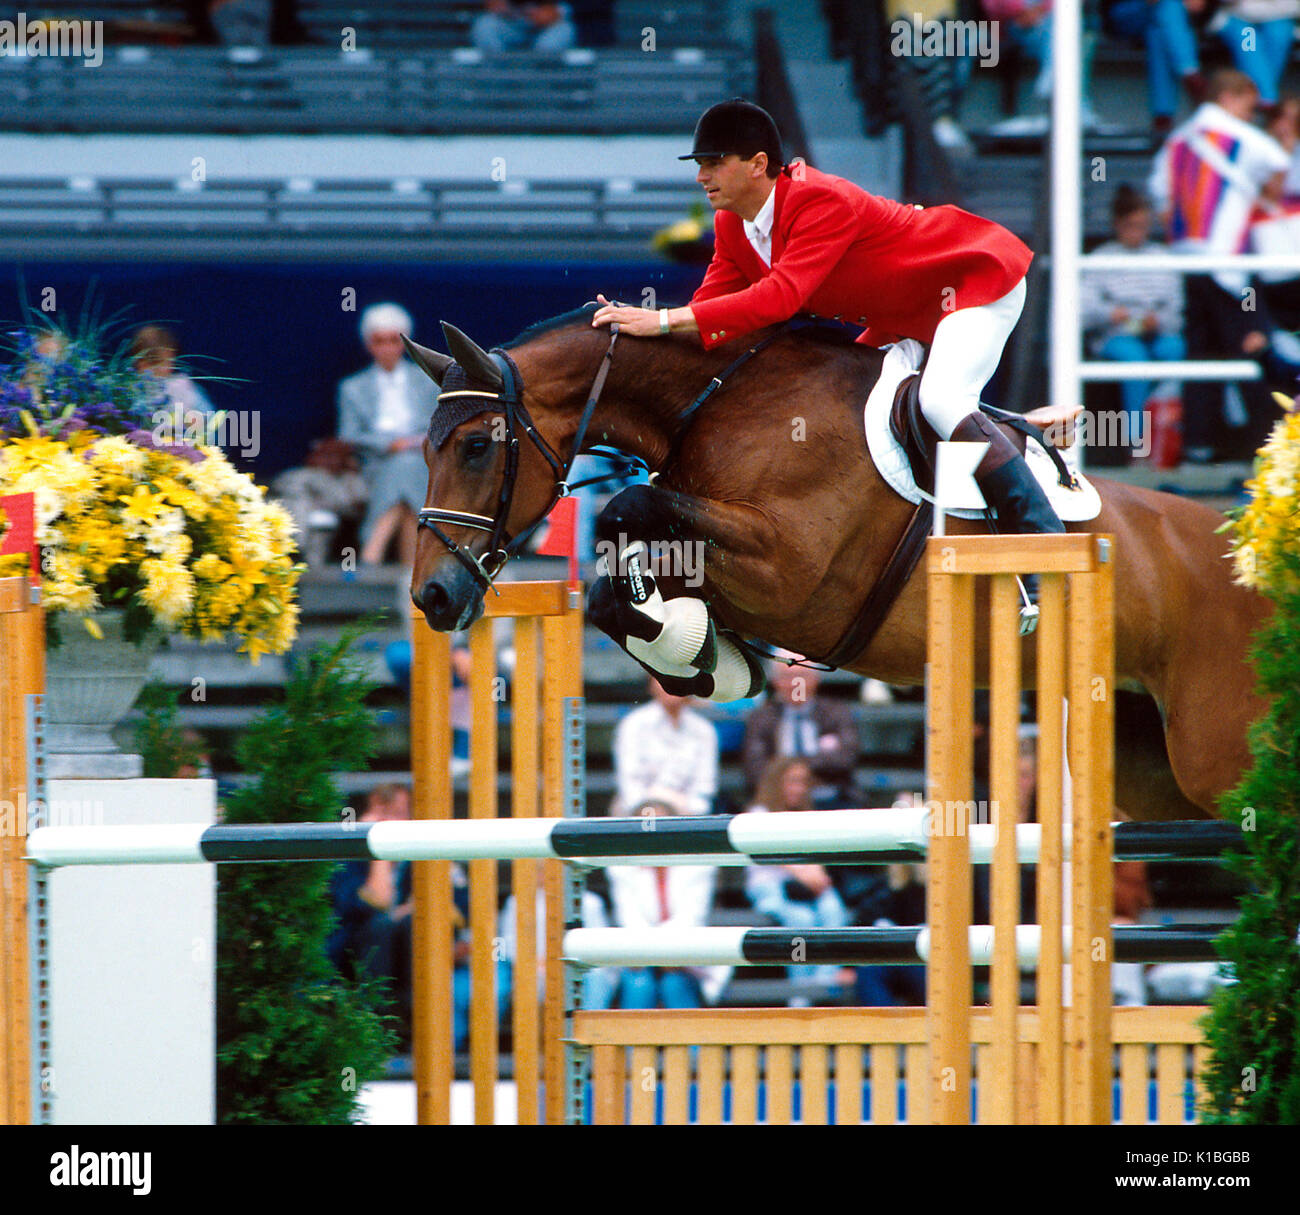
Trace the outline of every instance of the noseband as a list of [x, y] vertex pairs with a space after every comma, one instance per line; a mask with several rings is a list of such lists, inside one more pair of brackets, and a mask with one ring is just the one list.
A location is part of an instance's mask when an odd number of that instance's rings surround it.
[[[493, 516], [432, 507], [419, 510], [416, 528], [428, 528], [469, 573], [483, 592], [490, 588], [507, 561], [522, 547], [560, 498], [570, 493], [569, 477], [574, 462], [580, 452], [590, 422], [604, 388], [618, 335], [618, 325], [611, 325], [611, 337], [582, 414], [569, 458], [562, 459], [536, 428], [523, 402], [523, 382], [516, 365], [504, 349], [495, 348], [488, 353], [502, 374], [501, 391], [461, 389], [439, 394], [438, 401], [455, 398], [478, 398], [485, 402], [479, 413], [502, 412], [506, 425], [506, 463]], [[512, 539], [506, 529], [517, 480], [519, 459], [519, 428], [531, 441], [551, 467], [555, 483], [550, 501], [536, 521]], [[489, 533], [490, 539], [481, 557], [455, 542], [439, 524], [465, 527]]]

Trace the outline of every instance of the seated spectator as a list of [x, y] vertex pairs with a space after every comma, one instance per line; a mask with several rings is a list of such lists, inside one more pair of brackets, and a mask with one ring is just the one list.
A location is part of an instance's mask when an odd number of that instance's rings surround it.
[[[1208, 86], [1208, 101], [1168, 138], [1156, 157], [1149, 185], [1174, 250], [1231, 256], [1244, 247], [1248, 224], [1258, 202], [1278, 201], [1290, 160], [1279, 144], [1250, 122], [1260, 93], [1250, 78], [1237, 70], [1216, 71]], [[1189, 357], [1199, 359], [1252, 357], [1285, 388], [1294, 387], [1294, 372], [1273, 353], [1271, 335], [1274, 325], [1265, 305], [1255, 297], [1248, 274], [1236, 271], [1184, 275], [1186, 317], [1184, 334]], [[1250, 458], [1271, 428], [1277, 414], [1265, 380], [1249, 380], [1238, 385], [1248, 416], [1230, 432], [1222, 416], [1222, 393], [1218, 382], [1190, 381], [1184, 387], [1183, 438], [1185, 459], [1201, 463], [1220, 458]]]
[[[464, 867], [454, 864], [452, 872], [455, 932], [452, 981], [453, 1007], [453, 1051], [462, 1052], [470, 1047], [471, 966], [471, 935], [468, 928], [469, 908], [468, 880]], [[508, 950], [501, 945], [508, 931], [513, 934], [513, 921], [507, 923], [504, 909], [497, 922], [497, 935], [493, 942], [492, 955], [495, 961], [495, 990], [498, 1025], [509, 1009], [513, 986], [514, 938], [511, 934]]]
[[[831, 870], [851, 907], [852, 923], [885, 927], [926, 924], [927, 914], [924, 864], [895, 864], [873, 871], [863, 869], [846, 870], [837, 865]], [[854, 1003], [863, 1006], [923, 1006], [926, 1002], [925, 988], [926, 970], [924, 965], [856, 967], [854, 986]], [[893, 808], [919, 807], [925, 804], [921, 792], [906, 792], [895, 797]]]
[[671, 695], [653, 678], [646, 680], [652, 701], [629, 712], [620, 720], [615, 732], [614, 753], [618, 793], [611, 814], [628, 816], [646, 813], [708, 814], [717, 791], [717, 735], [709, 721], [690, 707], [693, 698]]
[[[399, 1019], [399, 1037], [409, 1042], [411, 1002], [411, 940], [410, 863], [371, 859], [345, 862], [331, 875], [331, 899], [339, 923], [329, 942], [330, 959], [344, 972], [379, 980], [384, 988], [387, 1011]], [[370, 794], [359, 821], [368, 822], [411, 819], [410, 790], [404, 786], [388, 784], [377, 787]]]
[[179, 339], [171, 329], [163, 326], [150, 324], [141, 327], [134, 336], [129, 347], [129, 355], [138, 371], [150, 374], [159, 381], [158, 399], [160, 406], [167, 408], [180, 407], [184, 415], [196, 412], [206, 417], [214, 412], [214, 408], [204, 392], [190, 376], [176, 367], [181, 351]]
[[[663, 928], [686, 931], [706, 926], [711, 911], [716, 884], [717, 868], [701, 865], [651, 866], [614, 865], [606, 868], [615, 925], [627, 929]], [[690, 1008], [717, 1001], [731, 971], [725, 966], [702, 967], [628, 967], [616, 975], [607, 973], [603, 992], [588, 985], [587, 994], [594, 1002], [591, 1007], [608, 1007], [615, 1002], [624, 1009]], [[666, 808], [668, 802], [644, 802], [637, 812], [648, 817], [681, 812]]]
[[[652, 679], [648, 682], [653, 701], [626, 714], [616, 729], [614, 750], [618, 793], [611, 813], [652, 818], [665, 814], [703, 814], [709, 812], [717, 787], [717, 737], [709, 721], [689, 707], [692, 698], [673, 696]], [[623, 928], [668, 927], [683, 929], [704, 926], [711, 909], [716, 880], [714, 866], [612, 866], [607, 869], [614, 923]], [[595, 1007], [606, 1007], [616, 999], [623, 1008], [694, 1007], [717, 999], [729, 973], [728, 967], [699, 968], [634, 968], [607, 975], [603, 992], [588, 990]]]
[[[1181, 276], [1173, 272], [1142, 269], [1141, 258], [1166, 250], [1150, 239], [1152, 214], [1149, 202], [1139, 192], [1124, 184], [1116, 192], [1112, 208], [1115, 239], [1100, 246], [1095, 252], [1133, 255], [1133, 267], [1130, 271], [1084, 274], [1082, 279], [1080, 316], [1094, 353], [1102, 359], [1129, 362], [1182, 360], [1186, 348], [1181, 334], [1183, 319], [1183, 285]], [[1121, 398], [1129, 420], [1128, 437], [1138, 447], [1146, 431], [1144, 421], [1146, 402], [1154, 385], [1147, 380], [1123, 381]]]
[[292, 514], [299, 530], [299, 547], [309, 567], [319, 568], [334, 558], [339, 530], [346, 523], [358, 523], [365, 510], [368, 494], [365, 482], [359, 472], [357, 459], [350, 445], [337, 438], [324, 438], [313, 441], [304, 465], [279, 474], [271, 484], [272, 492]]
[[[1039, 72], [1033, 87], [1033, 95], [1041, 107], [1046, 108], [1052, 94], [1052, 0], [982, 0], [984, 12], [990, 19], [999, 20], [1003, 32], [1019, 50], [1039, 64]], [[1080, 116], [1083, 127], [1098, 126], [1098, 119], [1088, 102], [1090, 65], [1096, 38], [1085, 29], [1081, 81]]]
[[530, 50], [545, 53], [558, 53], [572, 48], [576, 41], [576, 32], [569, 5], [564, 3], [513, 3], [508, 0], [486, 0], [484, 11], [476, 17], [471, 28], [472, 45], [488, 54]]
[[[452, 728], [452, 756], [451, 771], [453, 776], [464, 775], [469, 769], [470, 724], [472, 717], [468, 687], [472, 664], [470, 651], [466, 645], [454, 645], [451, 652], [452, 684], [449, 715]], [[410, 639], [401, 639], [389, 643], [385, 648], [385, 662], [395, 682], [405, 695], [410, 695], [412, 648]]]
[[795, 756], [807, 759], [816, 783], [811, 793], [815, 808], [850, 805], [858, 798], [852, 781], [859, 751], [859, 734], [851, 708], [847, 704], [818, 695], [821, 673], [813, 668], [792, 666], [777, 658], [769, 667], [770, 694], [766, 702], [751, 713], [746, 723], [743, 763], [748, 788], [755, 791], [769, 762], [777, 756]]
[[1197, 34], [1192, 15], [1205, 12], [1206, 0], [1112, 0], [1103, 6], [1105, 29], [1118, 37], [1140, 43], [1145, 51], [1149, 102], [1154, 133], [1162, 139], [1170, 132], [1179, 106], [1179, 85], [1184, 88], [1193, 104], [1199, 104], [1204, 98], [1205, 81], [1200, 69]]
[[224, 46], [253, 46], [264, 47], [270, 44], [271, 24], [271, 0], [210, 0], [207, 6], [208, 16], [217, 39]]
[[[815, 928], [841, 928], [849, 924], [849, 914], [834, 886], [826, 865], [810, 864], [752, 865], [745, 868], [745, 890], [752, 906], [779, 926], [798, 929]], [[773, 759], [763, 774], [755, 800], [746, 810], [750, 813], [815, 811], [810, 799], [812, 772], [806, 760], [794, 756]], [[787, 973], [796, 986], [814, 987], [832, 998], [839, 998], [842, 984], [851, 972], [833, 965], [791, 965]], [[807, 997], [792, 997], [790, 1004], [807, 1003]]]
[[959, 5], [955, 0], [886, 0], [884, 17], [893, 38], [900, 22], [910, 22], [913, 26], [912, 39], [908, 44], [912, 49], [899, 63], [914, 73], [931, 118], [933, 135], [940, 146], [952, 153], [964, 156], [973, 153], [973, 147], [957, 121], [962, 95], [971, 76], [973, 51], [969, 54], [938, 55], [917, 53], [928, 23], [957, 20]]
[[1279, 99], [1279, 87], [1291, 53], [1296, 19], [1300, 14], [1300, 0], [1221, 0], [1208, 28], [1216, 33], [1231, 53], [1236, 67], [1253, 81], [1258, 90], [1257, 104], [1267, 114], [1275, 108]]
[[369, 489], [369, 508], [363, 526], [362, 562], [372, 565], [382, 563], [394, 538], [398, 540], [400, 561], [409, 567], [414, 564], [416, 537], [415, 514], [424, 505], [429, 474], [422, 455], [422, 443], [436, 399], [437, 387], [431, 379], [403, 356], [402, 336], [411, 337], [413, 323], [407, 311], [392, 303], [371, 305], [363, 312], [360, 323], [361, 339], [374, 361], [371, 367], [342, 380], [338, 390], [339, 438], [357, 448], [363, 460], [362, 472]]
[[[1266, 127], [1267, 133], [1276, 140], [1290, 158], [1290, 165], [1283, 183], [1282, 199], [1276, 204], [1263, 203], [1258, 207], [1251, 226], [1251, 243], [1253, 252], [1291, 254], [1300, 253], [1300, 97], [1282, 97]], [[1300, 274], [1293, 270], [1260, 271], [1257, 275], [1260, 291], [1281, 332], [1274, 330], [1273, 339], [1280, 348], [1300, 330]], [[1290, 361], [1296, 361], [1295, 355], [1288, 351]]]
[[[1114, 924], [1119, 925], [1137, 925], [1142, 915], [1154, 905], [1147, 881], [1146, 863], [1139, 861], [1127, 861], [1114, 864]], [[1139, 962], [1127, 963], [1111, 962], [1113, 1001], [1116, 1006], [1148, 1004], [1144, 964]]]
[[[581, 976], [583, 992], [581, 1002], [582, 1008], [610, 1008], [617, 994], [620, 974], [618, 968], [593, 967], [582, 969]], [[539, 882], [536, 898], [536, 931], [537, 935], [536, 986], [539, 1000], [544, 997], [547, 954], [545, 949], [546, 915], [546, 899], [544, 883]], [[502, 953], [517, 974], [515, 963], [518, 951], [517, 900], [511, 892], [503, 908], [500, 921]], [[605, 928], [611, 926], [608, 908], [604, 899], [590, 888], [582, 891], [581, 920], [583, 928]], [[544, 1033], [544, 1027], [539, 1024], [539, 1032]]]

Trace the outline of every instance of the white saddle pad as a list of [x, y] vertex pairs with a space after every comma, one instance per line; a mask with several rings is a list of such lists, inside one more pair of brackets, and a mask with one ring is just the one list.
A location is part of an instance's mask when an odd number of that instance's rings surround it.
[[[883, 479], [905, 500], [918, 504], [927, 496], [915, 483], [906, 454], [889, 429], [889, 416], [898, 387], [905, 378], [917, 372], [924, 357], [924, 347], [916, 340], [906, 339], [888, 349], [879, 380], [869, 396], [864, 413], [865, 432], [870, 453]], [[1026, 461], [1063, 522], [1079, 522], [1095, 518], [1100, 510], [1100, 498], [1095, 489], [1079, 470], [1075, 446], [1059, 452], [1067, 468], [1074, 476], [1077, 488], [1060, 486], [1056, 465], [1039, 444], [1031, 441], [1027, 445]], [[983, 517], [983, 511], [957, 508], [944, 513], [974, 520]]]

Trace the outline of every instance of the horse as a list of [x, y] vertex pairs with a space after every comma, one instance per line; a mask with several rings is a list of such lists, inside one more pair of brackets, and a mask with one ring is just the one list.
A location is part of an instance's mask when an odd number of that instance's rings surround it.
[[[489, 580], [562, 492], [573, 456], [600, 444], [639, 457], [655, 473], [650, 484], [625, 488], [601, 512], [599, 535], [620, 532], [701, 546], [702, 582], [691, 588], [670, 572], [658, 579], [665, 601], [692, 595], [721, 629], [807, 656], [828, 655], [842, 638], [907, 527], [915, 508], [886, 485], [870, 457], [863, 435], [863, 406], [880, 373], [885, 352], [857, 343], [775, 329], [748, 336], [758, 354], [733, 368], [745, 345], [733, 341], [708, 352], [687, 335], [636, 339], [592, 327], [590, 306], [532, 326], [491, 356], [454, 327], [443, 324], [452, 357], [407, 342], [412, 358], [444, 388], [423, 449], [430, 475], [411, 582], [412, 599], [434, 630], [463, 629], [481, 613]], [[1218, 798], [1237, 783], [1249, 764], [1248, 727], [1265, 709], [1247, 658], [1252, 636], [1267, 617], [1267, 600], [1234, 581], [1220, 513], [1181, 497], [1095, 477], [1101, 514], [1067, 529], [1115, 536], [1116, 804], [1129, 818], [1145, 821], [1216, 817]], [[922, 685], [926, 659], [926, 577], [920, 568], [904, 584], [867, 647], [843, 667], [893, 685]], [[987, 687], [988, 637], [982, 624], [976, 650], [977, 676]], [[951, 534], [988, 530], [980, 521], [948, 519]], [[1025, 639], [1025, 675], [1033, 673], [1033, 635]], [[685, 417], [708, 384], [716, 389], [702, 407]]]

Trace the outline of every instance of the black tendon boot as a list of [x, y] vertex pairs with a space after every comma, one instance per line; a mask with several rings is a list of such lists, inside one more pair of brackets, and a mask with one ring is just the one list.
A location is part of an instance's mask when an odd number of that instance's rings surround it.
[[[1014, 444], [982, 413], [977, 411], [966, 416], [952, 432], [951, 440], [961, 442], [987, 441], [990, 447], [973, 474], [987, 503], [996, 512], [998, 531], [1020, 533], [1062, 533], [1066, 530], [1043, 490]], [[1027, 601], [1021, 608], [1021, 634], [1032, 632], [1038, 621], [1038, 583], [1036, 575], [1026, 574], [1020, 577]]]

